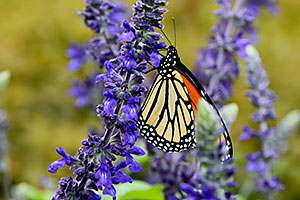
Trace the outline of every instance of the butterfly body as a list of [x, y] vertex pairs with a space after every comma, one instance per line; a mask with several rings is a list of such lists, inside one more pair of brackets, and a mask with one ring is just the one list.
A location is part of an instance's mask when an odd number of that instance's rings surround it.
[[[219, 116], [220, 115], [213, 103], [199, 82], [192, 73], [181, 62], [175, 47], [171, 46], [167, 50], [167, 55], [161, 59], [159, 67], [157, 68], [158, 74], [156, 77], [143, 105], [140, 110], [138, 123], [140, 132], [146, 140], [158, 148], [166, 152], [178, 152], [189, 149], [196, 146], [195, 135], [195, 131], [196, 125], [195, 120], [195, 116], [197, 109], [198, 101], [203, 99], [213, 106]], [[223, 125], [225, 130], [224, 137], [230, 144], [228, 142], [228, 149], [232, 149], [231, 143], [229, 135], [224, 122], [220, 116], [220, 120]], [[232, 150], [230, 152], [232, 155]]]

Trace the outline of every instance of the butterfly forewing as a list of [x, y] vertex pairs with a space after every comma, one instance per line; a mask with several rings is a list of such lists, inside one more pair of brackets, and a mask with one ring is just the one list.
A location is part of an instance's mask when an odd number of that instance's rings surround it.
[[167, 152], [176, 152], [188, 149], [194, 145], [194, 120], [192, 107], [186, 87], [178, 71], [174, 70], [169, 77], [165, 78], [160, 74], [156, 77], [152, 87], [140, 111], [139, 118], [139, 128], [142, 135], [151, 143], [155, 146]]

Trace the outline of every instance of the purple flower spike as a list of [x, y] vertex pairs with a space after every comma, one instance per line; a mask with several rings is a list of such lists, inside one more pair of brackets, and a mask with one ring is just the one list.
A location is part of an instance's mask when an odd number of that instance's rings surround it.
[[78, 11], [78, 14], [82, 16], [86, 25], [98, 34], [83, 45], [72, 43], [70, 48], [66, 52], [66, 56], [72, 60], [68, 64], [69, 71], [75, 72], [79, 70], [86, 62], [91, 61], [97, 64], [93, 72], [86, 76], [92, 79], [92, 84], [87, 85], [87, 81], [75, 80], [73, 84], [73, 88], [70, 89], [71, 97], [76, 97], [76, 106], [80, 108], [85, 107], [89, 108], [93, 113], [96, 106], [99, 102], [99, 95], [101, 95], [103, 91], [103, 87], [100, 87], [94, 83], [98, 83], [101, 79], [106, 83], [110, 77], [109, 75], [97, 76], [96, 81], [95, 78], [99, 71], [103, 71], [103, 69], [105, 62], [118, 56], [121, 45], [117, 40], [122, 32], [121, 24], [126, 17], [126, 10], [122, 4], [109, 2], [108, 0], [89, 0], [85, 1], [86, 7], [84, 11]]
[[[232, 85], [239, 76], [240, 67], [237, 61], [237, 54], [243, 59], [247, 59], [248, 56], [245, 49], [250, 44], [255, 42], [256, 34], [253, 25], [258, 15], [260, 8], [261, 7], [269, 5], [267, 2], [274, 4], [271, 0], [251, 0], [243, 2], [235, 0], [235, 1], [218, 0], [217, 3], [223, 7], [215, 13], [219, 19], [218, 23], [214, 26], [209, 47], [201, 49], [195, 64], [196, 66], [196, 74], [198, 75], [199, 79], [215, 102], [221, 105], [221, 102], [230, 100], [233, 93], [233, 89]], [[253, 40], [249, 40], [244, 37], [247, 33]]]
[[[54, 199], [72, 199], [76, 200], [87, 199], [101, 199], [97, 193], [102, 192], [103, 195], [109, 195], [116, 199], [116, 192], [115, 185], [133, 181], [131, 177], [124, 172], [128, 169], [132, 172], [139, 172], [143, 170], [139, 163], [132, 156], [142, 156], [146, 152], [134, 145], [139, 136], [137, 124], [138, 107], [147, 90], [143, 85], [144, 79], [144, 73], [147, 69], [147, 65], [151, 62], [156, 66], [160, 59], [158, 50], [167, 47], [164, 43], [157, 42], [163, 37], [155, 32], [154, 27], [163, 27], [160, 23], [166, 10], [161, 8], [167, 4], [166, 0], [137, 1], [133, 7], [134, 12], [130, 20], [124, 22], [125, 13], [123, 8], [118, 3], [114, 3], [109, 0], [85, 0], [86, 6], [84, 11], [77, 13], [82, 16], [87, 27], [98, 35], [87, 42], [83, 49], [77, 48], [71, 49], [67, 53], [77, 65], [72, 68], [79, 68], [87, 59], [97, 64], [96, 74], [91, 82], [78, 81], [70, 91], [70, 95], [77, 98], [77, 104], [83, 107], [90, 106], [94, 111], [96, 106], [90, 105], [98, 103], [97, 110], [98, 116], [102, 118], [105, 132], [94, 131], [98, 135], [91, 135], [82, 142], [82, 146], [78, 151], [77, 161], [73, 163], [71, 158], [61, 150], [57, 151], [64, 157], [49, 166], [49, 171], [56, 172], [58, 167], [63, 167], [67, 164], [71, 165], [70, 169], [74, 171], [76, 178], [62, 178]], [[105, 97], [99, 105], [98, 101], [102, 99], [99, 94], [103, 93]], [[123, 28], [120, 26], [123, 21]]]
[[267, 74], [263, 67], [258, 53], [253, 46], [247, 46], [246, 51], [249, 56], [246, 60], [246, 73], [247, 71], [246, 81], [250, 89], [246, 94], [253, 106], [257, 108], [257, 111], [252, 116], [253, 121], [259, 125], [260, 129], [258, 130], [253, 130], [248, 127], [244, 127], [244, 133], [240, 136], [240, 140], [256, 139], [261, 143], [262, 149], [255, 153], [247, 155], [248, 163], [244, 171], [252, 171], [256, 180], [256, 187], [255, 192], [262, 193], [269, 199], [273, 199], [272, 195], [283, 189], [283, 187], [279, 182], [278, 178], [272, 176], [271, 172], [273, 160], [279, 157], [280, 148], [278, 144], [283, 141], [278, 141], [274, 128], [268, 128], [268, 121], [276, 119], [274, 105], [276, 98], [273, 91], [268, 89], [269, 81]]

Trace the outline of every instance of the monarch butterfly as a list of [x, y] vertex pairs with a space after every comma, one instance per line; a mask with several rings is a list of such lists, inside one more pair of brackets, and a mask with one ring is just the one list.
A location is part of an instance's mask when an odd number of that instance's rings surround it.
[[167, 55], [161, 59], [159, 67], [157, 68], [158, 73], [148, 94], [144, 103], [139, 112], [139, 116], [138, 123], [140, 132], [147, 141], [166, 152], [179, 152], [196, 146], [195, 137], [195, 116], [199, 99], [203, 100], [213, 107], [220, 119], [220, 122], [224, 128], [224, 131], [220, 139], [225, 141], [225, 143], [228, 153], [225, 158], [232, 157], [232, 143], [227, 128], [216, 107], [197, 79], [189, 69], [182, 64], [178, 55], [175, 47], [171, 45], [167, 50]]
[[[219, 141], [225, 141], [227, 153], [224, 158], [227, 159], [233, 156], [233, 151], [232, 144], [229, 133], [223, 120], [218, 110], [213, 102], [197, 79], [189, 69], [183, 64], [181, 62], [176, 49], [172, 44], [164, 32], [160, 29], [170, 44], [167, 50], [167, 55], [162, 58], [158, 68], [158, 74], [155, 78], [151, 88], [139, 112], [138, 124], [141, 135], [150, 143], [166, 152], [178, 152], [196, 147], [195, 134], [195, 120], [198, 102], [200, 100], [206, 101], [208, 105], [210, 105], [219, 117], [221, 125], [223, 126], [224, 131], [220, 137]], [[172, 18], [174, 26], [175, 45], [176, 47], [176, 29], [174, 17]]]

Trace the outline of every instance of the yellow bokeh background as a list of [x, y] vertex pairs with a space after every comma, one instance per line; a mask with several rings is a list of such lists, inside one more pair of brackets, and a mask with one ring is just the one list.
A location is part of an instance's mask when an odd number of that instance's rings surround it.
[[[86, 110], [78, 109], [74, 107], [74, 100], [66, 96], [72, 78], [84, 77], [83, 73], [75, 75], [67, 70], [66, 65], [68, 61], [64, 54], [72, 40], [82, 44], [94, 35], [85, 26], [80, 17], [76, 14], [75, 9], [82, 10], [85, 4], [80, 0], [53, 0], [49, 1], [41, 0], [28, 0], [24, 1], [14, 0], [7, 1], [1, 0], [0, 5], [0, 71], [7, 69], [11, 72], [11, 80], [2, 97], [2, 108], [6, 110], [11, 123], [11, 127], [8, 133], [9, 145], [9, 153], [11, 164], [11, 176], [14, 184], [21, 182], [27, 182], [36, 186], [40, 177], [44, 175], [48, 175], [47, 168], [50, 163], [58, 158], [55, 152], [55, 147], [59, 146], [65, 148], [69, 154], [74, 155], [80, 146], [80, 142], [87, 137], [87, 130], [90, 125], [102, 126], [98, 119]], [[280, 15], [273, 17], [264, 9], [256, 23], [261, 41], [257, 46], [271, 81], [270, 88], [275, 91], [279, 98], [275, 105], [279, 119], [293, 109], [299, 108], [300, 98], [300, 86], [299, 82], [300, 66], [300, 11], [300, 1], [296, 0], [279, 0]], [[166, 34], [173, 36], [173, 28], [171, 17], [176, 18], [177, 32], [177, 47], [182, 60], [187, 67], [193, 69], [195, 59], [199, 48], [207, 46], [209, 33], [216, 20], [214, 13], [217, 7], [214, 1], [196, 0], [170, 0], [168, 7], [169, 11], [165, 16], [164, 25]], [[238, 117], [231, 132], [239, 171], [237, 179], [241, 185], [246, 178], [243, 169], [246, 163], [245, 154], [249, 151], [255, 151], [256, 143], [238, 141], [242, 126], [246, 124], [255, 126], [250, 119], [250, 114], [255, 110], [250, 104], [244, 93], [247, 88], [244, 83], [244, 72], [242, 72], [241, 77], [235, 84], [235, 94], [232, 101], [237, 103], [240, 109]], [[290, 148], [286, 155], [277, 162], [274, 171], [286, 186], [286, 190], [279, 195], [277, 199], [300, 199], [300, 174], [299, 170], [300, 160], [299, 133], [289, 142]], [[68, 175], [68, 170], [51, 176], [57, 179], [63, 175]], [[130, 4], [136, 1], [128, 0]]]

